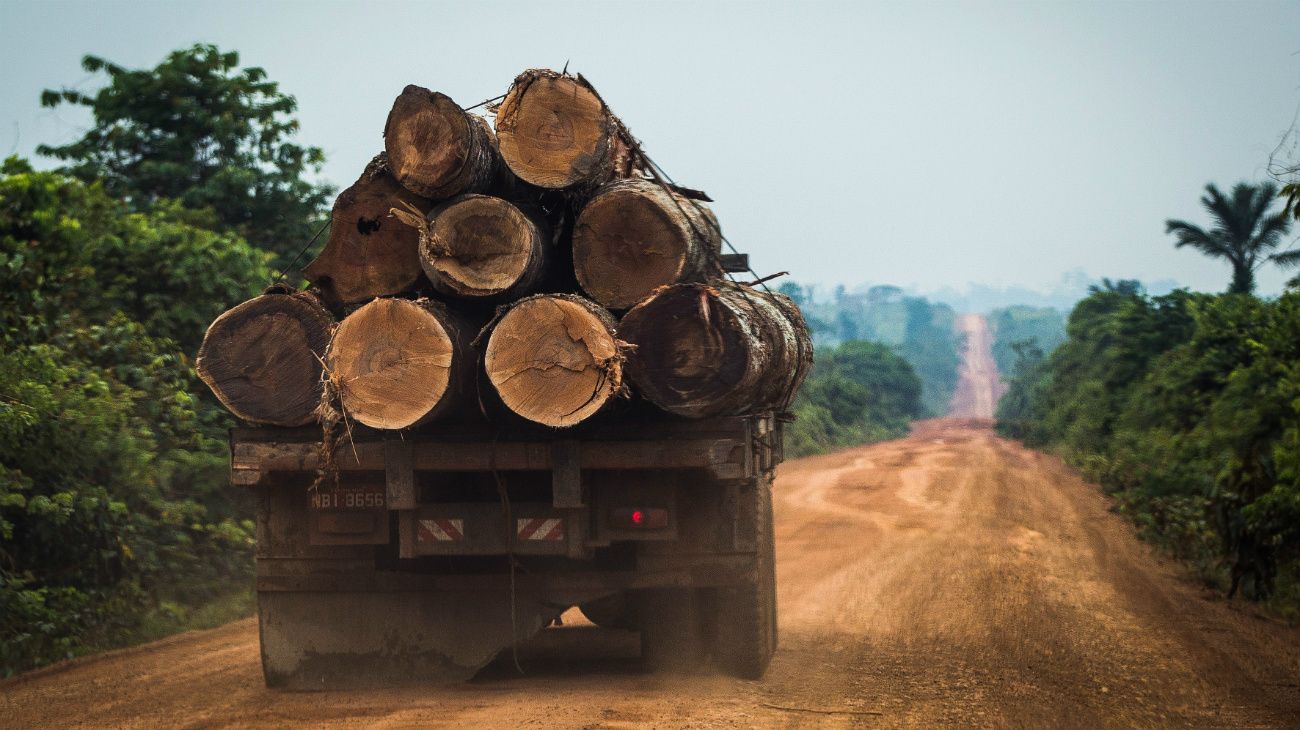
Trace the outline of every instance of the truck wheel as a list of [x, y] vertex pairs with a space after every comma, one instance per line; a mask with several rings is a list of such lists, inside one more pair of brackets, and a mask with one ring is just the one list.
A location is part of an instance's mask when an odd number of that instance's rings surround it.
[[716, 589], [709, 607], [712, 631], [712, 650], [715, 663], [726, 673], [745, 679], [759, 679], [764, 674], [777, 645], [777, 627], [775, 563], [772, 499], [769, 479], [759, 484], [757, 516], [757, 544], [755, 580], [750, 583]]
[[698, 669], [704, 658], [704, 647], [701, 612], [698, 603], [698, 591], [693, 589], [651, 589], [637, 592], [636, 604], [641, 633], [642, 663], [648, 671], [682, 673]]
[[637, 630], [637, 624], [634, 607], [628, 599], [627, 594], [621, 592], [580, 604], [579, 609], [587, 619], [597, 626], [604, 628], [630, 630]]

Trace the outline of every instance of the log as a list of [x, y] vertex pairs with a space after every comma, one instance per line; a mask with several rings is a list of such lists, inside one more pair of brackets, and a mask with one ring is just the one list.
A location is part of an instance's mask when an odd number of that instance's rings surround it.
[[304, 276], [319, 288], [327, 301], [336, 306], [369, 300], [375, 297], [400, 293], [418, 285], [423, 275], [418, 255], [419, 234], [390, 215], [390, 210], [397, 206], [409, 206], [426, 211], [433, 205], [428, 199], [415, 195], [400, 185], [390, 174], [386, 153], [381, 153], [372, 160], [357, 181], [337, 197], [332, 213], [329, 240], [321, 252], [304, 270]]
[[496, 128], [501, 158], [513, 173], [525, 182], [547, 189], [561, 189], [579, 186], [595, 187], [617, 175], [628, 175], [632, 164], [629, 150], [619, 133], [620, 125], [599, 96], [585, 80], [543, 69], [534, 69], [523, 72], [515, 79], [497, 111]]
[[446, 295], [469, 298], [513, 299], [536, 290], [546, 272], [546, 258], [549, 249], [547, 227], [540, 217], [530, 215], [506, 200], [483, 195], [473, 194], [455, 198], [432, 214], [432, 221], [423, 227], [420, 237], [419, 256], [424, 272], [436, 290]]
[[396, 99], [387, 119], [384, 132], [386, 150], [394, 176], [400, 184], [417, 195], [438, 200], [466, 193], [486, 191], [492, 184], [500, 161], [492, 129], [482, 117], [466, 112], [446, 95], [409, 84]]
[[314, 421], [323, 391], [321, 359], [325, 353], [334, 324], [333, 318], [314, 294], [307, 292], [292, 293], [268, 293], [242, 303], [220, 315], [207, 329], [195, 363], [197, 374], [224, 406], [237, 417], [250, 423], [289, 427], [306, 425]]
[[575, 274], [583, 290], [596, 301], [612, 309], [626, 309], [643, 300], [659, 287], [677, 283], [705, 281], [720, 275], [721, 233], [716, 219], [708, 208], [669, 191], [652, 181], [637, 179], [613, 181], [601, 187], [580, 212], [575, 227], [572, 242]]
[[693, 418], [786, 411], [812, 364], [812, 343], [796, 304], [783, 295], [758, 292], [738, 285], [720, 283], [716, 285], [686, 284], [667, 287], [629, 311], [620, 322], [620, 333], [632, 347], [628, 360], [628, 378], [645, 398], [670, 413]]
[[379, 298], [357, 309], [340, 323], [329, 345], [326, 360], [330, 381], [336, 390], [344, 417], [378, 429], [404, 429], [453, 411], [457, 403], [467, 402], [473, 383], [475, 360], [469, 342], [469, 327], [443, 305], [426, 299], [414, 300]]
[[615, 334], [615, 321], [606, 311], [588, 300], [572, 295], [538, 295], [517, 302], [502, 316], [491, 331], [486, 349], [485, 368], [489, 379], [504, 403], [511, 411], [531, 421], [554, 427], [573, 426], [596, 413], [621, 392], [623, 353]]

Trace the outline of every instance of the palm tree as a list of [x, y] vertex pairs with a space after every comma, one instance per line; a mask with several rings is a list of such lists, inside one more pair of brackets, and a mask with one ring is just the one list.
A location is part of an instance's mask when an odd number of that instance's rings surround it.
[[1214, 184], [1208, 184], [1201, 202], [1216, 225], [1208, 231], [1181, 220], [1166, 220], [1167, 232], [1177, 236], [1176, 247], [1190, 246], [1208, 256], [1228, 260], [1234, 269], [1228, 293], [1251, 293], [1254, 288], [1254, 272], [1268, 261], [1283, 267], [1300, 266], [1300, 249], [1276, 252], [1291, 224], [1283, 213], [1269, 215], [1269, 209], [1278, 197], [1278, 187], [1268, 182], [1256, 186], [1244, 182], [1234, 185], [1230, 198], [1224, 196]]

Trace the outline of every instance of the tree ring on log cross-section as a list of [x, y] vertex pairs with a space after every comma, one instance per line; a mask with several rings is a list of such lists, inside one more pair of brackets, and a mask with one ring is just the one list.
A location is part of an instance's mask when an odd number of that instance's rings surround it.
[[541, 295], [518, 302], [504, 315], [492, 330], [486, 350], [485, 367], [490, 380], [506, 406], [519, 415], [535, 422], [554, 427], [573, 426], [600, 410], [621, 388], [622, 366], [612, 318], [595, 305], [576, 297], [560, 295]]
[[541, 275], [543, 239], [538, 226], [514, 205], [503, 199], [482, 195], [467, 195], [457, 199], [438, 211], [420, 245], [420, 260], [426, 274], [438, 289], [462, 296], [485, 297], [497, 295], [519, 285], [525, 287]]
[[452, 381], [454, 368], [460, 365], [455, 334], [444, 323], [446, 314], [427, 303], [381, 298], [364, 305], [344, 319], [335, 332], [327, 357], [331, 380], [335, 384], [345, 416], [371, 427], [383, 429], [400, 429], [415, 425], [429, 418], [446, 399]]
[[613, 309], [626, 309], [645, 299], [659, 287], [686, 281], [704, 280], [715, 274], [720, 250], [720, 233], [716, 221], [706, 208], [672, 194], [652, 182], [641, 180], [619, 180], [602, 187], [582, 209], [577, 219], [572, 242], [575, 274], [582, 289], [599, 303]]
[[242, 303], [220, 315], [208, 328], [195, 362], [196, 372], [223, 405], [239, 418], [252, 423], [289, 427], [306, 425], [315, 420], [322, 393], [321, 359], [329, 342], [333, 319], [314, 295], [306, 293], [290, 294], [266, 294]]
[[496, 163], [496, 153], [491, 129], [482, 118], [467, 113], [446, 95], [410, 84], [395, 101], [385, 125], [385, 146], [392, 174], [404, 187], [418, 195], [433, 199], [442, 199], [483, 189], [490, 183]]
[[540, 71], [524, 73], [513, 85], [497, 111], [496, 128], [501, 156], [516, 175], [528, 183], [551, 189], [564, 188], [607, 173], [614, 145], [614, 127], [611, 116], [600, 98], [588, 87], [573, 77]]

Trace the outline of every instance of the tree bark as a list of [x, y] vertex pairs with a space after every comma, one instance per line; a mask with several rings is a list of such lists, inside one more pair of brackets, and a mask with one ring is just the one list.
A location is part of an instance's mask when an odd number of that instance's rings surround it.
[[628, 377], [645, 399], [674, 414], [693, 418], [786, 410], [812, 364], [812, 346], [808, 331], [796, 305], [784, 295], [762, 293], [737, 285], [720, 283], [716, 285], [686, 284], [666, 288], [626, 313], [620, 325], [620, 333], [632, 346], [628, 363]]
[[544, 188], [594, 187], [616, 176], [629, 174], [632, 162], [629, 152], [619, 133], [620, 125], [593, 88], [583, 79], [542, 69], [524, 71], [516, 78], [497, 111], [496, 128], [501, 156], [506, 165], [523, 181]]
[[272, 293], [258, 296], [223, 313], [208, 328], [195, 363], [197, 374], [226, 408], [239, 418], [250, 423], [290, 427], [307, 425], [315, 420], [323, 389], [321, 360], [326, 350], [334, 324], [333, 318], [313, 293], [299, 292], [294, 294]]
[[416, 301], [381, 297], [359, 308], [340, 323], [329, 345], [326, 360], [330, 380], [336, 390], [344, 417], [378, 429], [404, 429], [453, 411], [457, 403], [466, 403], [472, 390], [475, 361], [470, 345], [469, 326], [442, 304], [425, 299]]
[[330, 305], [339, 306], [403, 292], [417, 285], [423, 274], [418, 257], [419, 234], [390, 215], [391, 208], [405, 205], [426, 211], [432, 204], [428, 199], [420, 197], [403, 188], [390, 174], [386, 154], [382, 153], [373, 159], [356, 182], [338, 196], [332, 211], [329, 240], [321, 252], [304, 270], [305, 277], [318, 287]]
[[492, 184], [500, 161], [492, 129], [482, 117], [464, 111], [446, 95], [409, 84], [396, 99], [387, 119], [384, 132], [386, 150], [394, 176], [400, 184], [417, 195], [436, 200], [444, 199], [465, 193], [486, 191]]
[[513, 299], [536, 290], [547, 271], [547, 256], [551, 247], [547, 227], [540, 217], [532, 216], [506, 200], [483, 195], [472, 194], [455, 198], [434, 211], [420, 227], [419, 259], [426, 276], [439, 293], [456, 297], [475, 299]]
[[531, 421], [554, 427], [573, 426], [594, 414], [621, 392], [623, 354], [615, 333], [615, 321], [605, 310], [587, 300], [571, 295], [539, 295], [519, 301], [502, 316], [491, 332], [486, 349], [485, 366], [488, 377], [504, 403], [511, 411]]
[[647, 180], [628, 179], [611, 182], [601, 187], [579, 213], [573, 236], [574, 270], [582, 289], [597, 302], [612, 309], [626, 309], [643, 300], [659, 287], [677, 283], [705, 281], [720, 275], [721, 233], [716, 219], [708, 208]]

